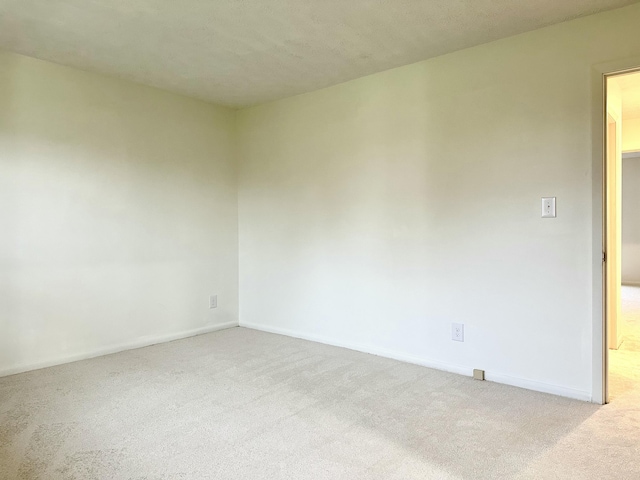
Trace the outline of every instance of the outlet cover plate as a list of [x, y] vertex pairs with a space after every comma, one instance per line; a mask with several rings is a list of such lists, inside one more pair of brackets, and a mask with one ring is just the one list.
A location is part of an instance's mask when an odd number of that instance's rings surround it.
[[556, 197], [542, 197], [542, 218], [556, 218]]
[[452, 323], [452, 340], [462, 342], [464, 342], [464, 324], [458, 323]]
[[217, 308], [217, 295], [211, 295], [210, 297], [209, 308], [212, 309]]

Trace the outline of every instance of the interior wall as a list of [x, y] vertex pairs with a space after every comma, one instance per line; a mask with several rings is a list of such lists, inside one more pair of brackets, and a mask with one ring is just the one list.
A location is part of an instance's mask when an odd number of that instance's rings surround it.
[[[134, 345], [139, 345], [204, 331], [237, 323], [237, 176], [234, 153], [234, 112], [159, 90], [88, 73], [13, 54], [0, 52], [0, 301], [0, 373], [9, 373]], [[209, 294], [218, 294], [218, 309], [209, 310]]]
[[632, 285], [640, 285], [640, 215], [638, 215], [638, 209], [640, 205], [640, 158], [629, 158], [623, 160], [622, 191], [622, 283]]
[[627, 119], [625, 118], [622, 124], [622, 131], [623, 129], [622, 138], [622, 147], [623, 151], [640, 151], [640, 118], [633, 118]]
[[[241, 325], [323, 341], [468, 374], [473, 367], [486, 370], [487, 379], [584, 399], [592, 398], [592, 240], [591, 67], [597, 64], [640, 55], [640, 4], [627, 8], [588, 17], [380, 73], [319, 91], [239, 111], [238, 120], [240, 171], [239, 203]], [[541, 219], [541, 200], [545, 196], [557, 196], [557, 219]], [[465, 324], [465, 342], [451, 341], [451, 322]]]

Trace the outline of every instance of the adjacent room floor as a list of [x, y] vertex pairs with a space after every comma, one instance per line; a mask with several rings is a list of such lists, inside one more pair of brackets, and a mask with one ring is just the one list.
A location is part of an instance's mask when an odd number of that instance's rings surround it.
[[623, 402], [630, 401], [635, 402], [640, 409], [640, 287], [630, 286], [622, 286], [621, 294], [622, 302], [622, 319], [621, 323], [623, 340], [618, 350], [609, 350], [609, 397], [611, 402]]
[[440, 479], [640, 479], [640, 404], [631, 389], [605, 407], [468, 378], [343, 349], [242, 328], [235, 328], [202, 336], [22, 374], [0, 379], [0, 479]]

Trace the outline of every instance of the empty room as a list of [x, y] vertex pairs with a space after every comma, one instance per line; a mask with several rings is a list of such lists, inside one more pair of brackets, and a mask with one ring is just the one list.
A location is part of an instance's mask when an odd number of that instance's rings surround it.
[[449, 480], [640, 479], [640, 367], [638, 341], [640, 294], [635, 247], [640, 215], [636, 182], [640, 133], [640, 2], [625, 0], [248, 1], [228, 0], [0, 0], [0, 480], [341, 479]]

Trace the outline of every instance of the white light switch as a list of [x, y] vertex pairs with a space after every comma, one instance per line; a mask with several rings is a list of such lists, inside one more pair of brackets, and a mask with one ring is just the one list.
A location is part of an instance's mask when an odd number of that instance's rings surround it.
[[556, 218], [556, 197], [542, 197], [542, 218]]

